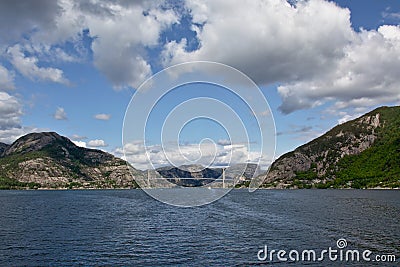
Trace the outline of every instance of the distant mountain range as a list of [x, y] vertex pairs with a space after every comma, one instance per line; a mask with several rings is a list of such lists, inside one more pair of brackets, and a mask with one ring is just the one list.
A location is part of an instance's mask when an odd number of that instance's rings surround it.
[[264, 174], [265, 179], [263, 187], [282, 188], [371, 188], [375, 187], [394, 188], [400, 188], [400, 107], [380, 107], [354, 120], [338, 125], [325, 134], [298, 148], [293, 151], [283, 155], [273, 163], [268, 174]]
[[222, 169], [215, 169], [205, 168], [200, 165], [184, 165], [177, 167], [165, 167], [157, 168], [156, 170], [161, 176], [165, 178], [170, 182], [177, 185], [189, 187], [194, 187], [203, 186], [208, 184], [221, 177], [222, 173]]
[[[142, 181], [146, 180], [147, 172], [135, 169], [123, 160], [103, 151], [79, 147], [67, 138], [53, 132], [29, 133], [9, 145], [0, 142], [0, 189], [25, 188], [138, 188], [134, 178], [140, 177]], [[221, 177], [222, 169], [218, 168], [207, 168], [197, 165], [188, 165], [177, 167], [163, 167], [152, 171], [152, 176], [164, 177], [173, 184], [190, 187], [205, 185]], [[245, 180], [249, 180], [258, 169], [256, 164], [248, 164], [245, 172], [243, 172], [244, 165], [235, 165], [227, 169], [227, 178], [235, 178]]]
[[[373, 187], [400, 188], [400, 107], [381, 107], [358, 118], [335, 127], [325, 134], [294, 150], [283, 155], [273, 163], [268, 173], [261, 174], [261, 177], [265, 179], [262, 187], [269, 188], [369, 188]], [[0, 189], [25, 188], [137, 188], [135, 178], [141, 178], [144, 182], [148, 173], [135, 169], [123, 160], [103, 151], [78, 147], [66, 137], [61, 136], [54, 132], [30, 133], [18, 139], [11, 145], [0, 143]], [[164, 177], [173, 184], [191, 187], [206, 185], [222, 177], [223, 168], [205, 168], [197, 164], [177, 167], [164, 167], [148, 172], [153, 176]], [[236, 187], [247, 187], [253, 175], [260, 175], [260, 168], [255, 164], [245, 163], [231, 166], [225, 170], [225, 177], [238, 183]]]
[[260, 174], [259, 168], [257, 164], [249, 163], [244, 163], [242, 164], [236, 164], [223, 169], [218, 167], [206, 168], [200, 165], [184, 165], [177, 167], [171, 167], [173, 166], [157, 168], [156, 170], [158, 174], [165, 178], [170, 182], [181, 186], [192, 187], [203, 186], [211, 183], [218, 179], [219, 185], [216, 186], [222, 186], [223, 172], [225, 169], [225, 177], [227, 184], [239, 183], [242, 184], [249, 183], [250, 179]]

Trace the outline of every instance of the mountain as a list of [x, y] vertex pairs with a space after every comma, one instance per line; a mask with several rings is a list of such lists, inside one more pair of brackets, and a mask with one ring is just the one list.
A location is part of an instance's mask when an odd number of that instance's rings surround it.
[[[371, 188], [375, 187], [400, 188], [400, 107], [381, 107], [354, 120], [338, 125], [323, 135], [289, 153], [284, 154], [272, 164], [268, 173], [263, 175], [264, 180], [263, 187], [282, 188]], [[20, 138], [10, 145], [0, 143], [0, 189], [13, 188], [36, 188], [40, 187], [53, 188], [132, 188], [137, 186], [131, 174], [145, 178], [144, 173], [133, 168], [121, 159], [103, 151], [78, 147], [67, 138], [52, 132], [32, 133]], [[188, 165], [179, 167], [165, 167], [156, 169], [155, 174], [163, 176], [169, 181], [176, 184], [190, 187], [205, 185], [214, 181], [222, 176], [223, 168], [205, 168], [199, 165]], [[239, 186], [246, 186], [253, 175], [260, 172], [257, 164], [237, 164], [226, 169], [226, 182], [239, 181]]]
[[258, 164], [250, 163], [239, 163], [231, 166], [226, 169], [226, 176], [231, 177], [233, 177], [241, 182], [248, 182], [254, 177], [252, 176], [257, 176], [261, 174], [261, 171]]
[[386, 187], [391, 188], [400, 186], [400, 107], [380, 107], [354, 120], [338, 125], [323, 135], [306, 144], [299, 147], [293, 151], [283, 155], [273, 163], [263, 183], [263, 187], [288, 188], [356, 188]]
[[[163, 177], [168, 181], [177, 185], [189, 187], [196, 187], [205, 185], [210, 183], [222, 176], [222, 169], [219, 168], [217, 169], [204, 168], [203, 166], [199, 165], [184, 165], [177, 167], [165, 167], [157, 168], [156, 171]], [[180, 179], [182, 178], [193, 178], [191, 179]], [[208, 178], [210, 179], [203, 179]]]
[[66, 188], [82, 187], [85, 188], [110, 188], [137, 187], [131, 174], [130, 171], [135, 175], [143, 175], [141, 172], [127, 165], [125, 161], [119, 159], [108, 153], [99, 150], [83, 148], [77, 146], [67, 138], [59, 135], [54, 132], [45, 132], [41, 133], [34, 133], [28, 134], [20, 138], [10, 145], [0, 145], [0, 187], [5, 188], [27, 187]]
[[[218, 187], [222, 187], [222, 178], [223, 168], [205, 168], [204, 166], [192, 164], [193, 165], [184, 165], [177, 167], [170, 166], [166, 167], [157, 168], [156, 173], [152, 172], [152, 176], [163, 177], [170, 182], [182, 186], [192, 187], [203, 186], [213, 182], [217, 179], [220, 179], [212, 186]], [[239, 163], [225, 168], [225, 178], [226, 186], [232, 186], [232, 182], [238, 183], [237, 187], [247, 186], [253, 176], [254, 175], [260, 175], [260, 170], [258, 164], [246, 163]]]
[[0, 141], [0, 155], [2, 155], [2, 153], [10, 146], [8, 144], [2, 143]]

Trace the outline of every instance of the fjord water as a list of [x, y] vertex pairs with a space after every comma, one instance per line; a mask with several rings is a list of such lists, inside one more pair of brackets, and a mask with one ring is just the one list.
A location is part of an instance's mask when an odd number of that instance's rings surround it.
[[[395, 266], [399, 265], [400, 243], [400, 191], [382, 190], [258, 190], [250, 194], [247, 190], [234, 190], [221, 199], [208, 205], [194, 208], [182, 208], [170, 206], [156, 201], [140, 190], [77, 190], [73, 191], [0, 191], [0, 266], [63, 266], [68, 265], [101, 266], [259, 266], [264, 264], [257, 259], [257, 252], [266, 245], [271, 249], [301, 250], [306, 249], [322, 250], [331, 247], [336, 248], [336, 239], [345, 238], [350, 248], [361, 250], [369, 249], [375, 254], [396, 254], [396, 263], [352, 262], [326, 262], [324, 266]], [[315, 263], [307, 262], [311, 266], [321, 266], [321, 262]], [[288, 263], [276, 262], [277, 267]], [[298, 266], [305, 263], [295, 263], [290, 266]]]

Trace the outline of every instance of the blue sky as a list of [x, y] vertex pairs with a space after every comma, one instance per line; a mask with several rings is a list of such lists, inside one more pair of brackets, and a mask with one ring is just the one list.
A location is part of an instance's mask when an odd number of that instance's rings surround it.
[[[224, 1], [220, 0], [198, 1], [120, 1], [116, 0], [76, 1], [37, 0], [33, 1], [1, 1], [0, 9], [0, 142], [10, 143], [20, 136], [33, 131], [55, 131], [70, 138], [79, 145], [104, 150], [123, 157], [122, 128], [125, 111], [138, 86], [153, 74], [175, 64], [191, 61], [214, 61], [232, 66], [250, 77], [259, 87], [270, 105], [276, 123], [276, 156], [280, 155], [318, 136], [337, 124], [354, 118], [378, 106], [400, 104], [400, 2], [396, 0], [367, 1], [363, 0], [346, 0], [328, 1], [318, 0], [285, 2], [280, 0]], [[220, 125], [206, 120], [196, 120], [183, 128], [180, 142], [187, 153], [198, 153], [197, 143], [206, 138], [212, 139], [224, 153], [231, 144], [225, 143], [227, 136]], [[230, 103], [243, 118], [247, 111], [218, 88], [195, 85], [191, 90], [178, 90], [161, 105], [171, 108], [182, 100], [201, 95], [208, 96], [213, 95]], [[127, 153], [140, 169], [148, 167], [145, 156], [137, 154], [143, 149], [138, 139]], [[153, 136], [146, 141], [155, 152], [160, 148], [156, 134], [165, 117], [152, 119]], [[252, 152], [238, 145], [234, 150], [240, 154], [234, 161], [244, 160]], [[155, 155], [155, 166], [166, 162]]]

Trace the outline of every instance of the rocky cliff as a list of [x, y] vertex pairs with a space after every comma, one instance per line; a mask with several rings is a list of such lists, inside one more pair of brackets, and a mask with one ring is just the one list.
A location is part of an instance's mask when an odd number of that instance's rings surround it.
[[4, 151], [10, 146], [4, 143], [1, 143], [0, 141], [0, 157]]
[[126, 162], [113, 156], [103, 151], [78, 147], [67, 138], [59, 135], [54, 132], [45, 132], [41, 133], [32, 133], [20, 138], [10, 145], [0, 146], [0, 181], [11, 187], [15, 186], [19, 187], [23, 186], [57, 188], [112, 188], [116, 187], [120, 188], [137, 186], [131, 174], [131, 172], [135, 175], [143, 175], [140, 171], [128, 166]]
[[398, 187], [400, 183], [400, 107], [381, 107], [356, 119], [337, 126], [318, 138], [282, 156], [273, 163], [268, 174], [265, 176], [264, 187], [290, 188], [309, 188], [313, 187], [322, 188], [333, 187], [337, 188], [350, 187], [358, 188], [371, 187]]

